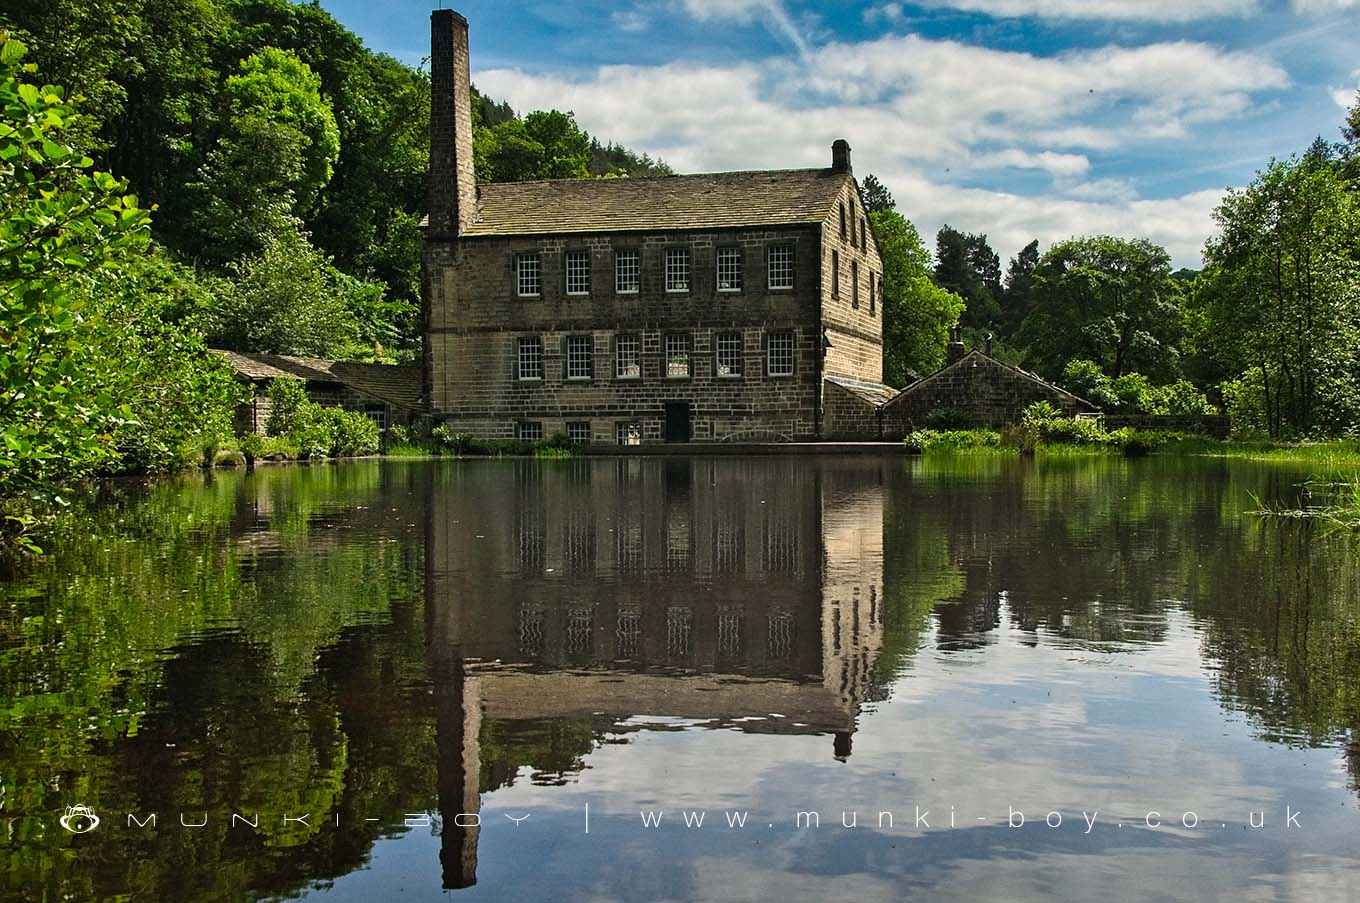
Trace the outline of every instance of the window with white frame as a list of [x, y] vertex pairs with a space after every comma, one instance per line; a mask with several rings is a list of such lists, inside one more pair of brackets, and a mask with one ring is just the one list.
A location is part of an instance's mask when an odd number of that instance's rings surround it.
[[637, 379], [641, 378], [640, 355], [640, 337], [635, 334], [622, 334], [617, 336], [615, 349], [616, 365], [615, 375], [617, 379]]
[[742, 335], [737, 332], [718, 333], [715, 339], [716, 355], [716, 373], [718, 377], [734, 378], [742, 376], [743, 370], [743, 358]]
[[769, 289], [777, 290], [792, 289], [794, 284], [794, 255], [793, 246], [788, 243], [769, 246], [767, 253], [767, 285]]
[[688, 292], [690, 288], [690, 251], [686, 248], [672, 248], [665, 251], [665, 288], [667, 292]]
[[570, 380], [587, 380], [593, 377], [593, 338], [589, 335], [571, 335], [566, 338], [566, 378]]
[[859, 286], [859, 266], [858, 261], [851, 261], [852, 303], [852, 307], [858, 308], [860, 303]]
[[724, 247], [717, 250], [717, 287], [719, 292], [740, 292], [743, 287], [743, 270], [742, 249], [738, 247]]
[[515, 269], [517, 293], [521, 297], [537, 297], [541, 295], [541, 271], [539, 253], [522, 253], [515, 256]]
[[574, 296], [581, 296], [590, 294], [591, 280], [590, 254], [588, 250], [567, 250], [565, 257], [566, 285], [566, 294]]
[[665, 338], [664, 348], [666, 361], [666, 378], [688, 378], [690, 374], [690, 337], [685, 334], [667, 334]]
[[544, 374], [543, 365], [543, 345], [541, 337], [523, 337], [518, 340], [518, 379], [523, 380], [541, 380]]
[[833, 251], [832, 266], [832, 297], [839, 297], [840, 293], [840, 257], [838, 251]]
[[634, 421], [616, 423], [616, 440], [618, 445], [627, 446], [636, 446], [641, 444], [641, 425]]
[[587, 421], [573, 421], [566, 424], [567, 439], [574, 443], [588, 443], [592, 440], [591, 424]]
[[640, 276], [640, 252], [636, 249], [620, 249], [615, 252], [615, 291], [619, 294], [635, 294], [639, 292]]
[[794, 371], [794, 335], [790, 332], [775, 332], [767, 335], [767, 371], [770, 376], [791, 376]]
[[543, 426], [542, 422], [536, 421], [521, 421], [516, 423], [515, 430], [515, 436], [517, 440], [530, 442], [535, 441], [541, 441], [543, 438]]

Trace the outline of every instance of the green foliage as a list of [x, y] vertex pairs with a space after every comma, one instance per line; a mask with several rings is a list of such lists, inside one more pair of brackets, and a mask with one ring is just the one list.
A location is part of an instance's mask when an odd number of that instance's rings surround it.
[[929, 256], [914, 225], [894, 210], [870, 212], [869, 216], [883, 261], [884, 382], [894, 386], [905, 386], [911, 379], [911, 375], [933, 372], [943, 364], [949, 331], [957, 322], [964, 309], [964, 301], [956, 295], [938, 287], [931, 281]]
[[199, 258], [218, 264], [261, 250], [270, 237], [295, 230], [294, 217], [311, 212], [330, 177], [340, 146], [334, 114], [320, 92], [320, 79], [294, 54], [269, 46], [241, 61], [238, 74], [225, 79], [221, 101], [223, 114], [221, 134], [188, 190], [193, 197], [192, 228], [185, 248]]
[[886, 187], [874, 174], [868, 174], [861, 185], [865, 210], [871, 213], [895, 210], [895, 200]]
[[1140, 373], [1126, 373], [1111, 381], [1110, 389], [1115, 399], [1117, 411], [1127, 413], [1154, 413], [1154, 398], [1153, 387], [1147, 378]]
[[345, 410], [338, 408], [328, 408], [331, 431], [331, 446], [328, 452], [334, 456], [356, 456], [376, 454], [380, 450], [381, 436], [377, 423], [362, 412]]
[[369, 311], [382, 303], [380, 287], [360, 282], [342, 274], [296, 230], [288, 229], [268, 237], [261, 252], [228, 266], [228, 281], [216, 306], [202, 315], [201, 324], [213, 344], [234, 350], [340, 358], [360, 341], [360, 324], [355, 310]]
[[115, 462], [112, 432], [133, 417], [133, 411], [107, 389], [109, 363], [94, 350], [100, 327], [89, 289], [95, 274], [125, 266], [146, 246], [149, 217], [126, 192], [126, 184], [105, 173], [92, 171], [92, 160], [64, 142], [64, 124], [75, 115], [60, 88], [30, 82], [34, 67], [21, 64], [27, 50], [19, 41], [0, 35], [0, 208], [0, 407], [0, 497], [32, 492], [45, 494], [64, 481], [79, 479]]
[[1204, 393], [1187, 380], [1182, 379], [1153, 390], [1154, 413], [1173, 415], [1215, 415], [1219, 412], [1208, 400]]
[[1167, 251], [1149, 241], [1097, 236], [1061, 241], [1043, 255], [1033, 273], [1033, 303], [1019, 330], [1018, 339], [1028, 347], [1027, 363], [1045, 375], [1056, 378], [1070, 359], [1081, 358], [1095, 361], [1113, 379], [1136, 370], [1156, 379], [1171, 378], [1179, 371], [1178, 343], [1183, 333], [1181, 309], [1182, 293], [1180, 283], [1172, 277]]
[[432, 429], [431, 439], [434, 446], [440, 453], [463, 457], [503, 456], [569, 457], [575, 453], [575, 449], [564, 433], [557, 433], [545, 440], [530, 442], [511, 439], [482, 439], [454, 432], [444, 423]]
[[1270, 436], [1287, 438], [1318, 434], [1339, 435], [1360, 428], [1360, 194], [1349, 189], [1336, 164], [1320, 153], [1270, 163], [1246, 189], [1229, 192], [1214, 214], [1220, 232], [1206, 244], [1206, 268], [1197, 283], [1193, 302], [1201, 313], [1202, 344], [1221, 372], [1240, 377], [1245, 374], [1260, 385], [1260, 415]]
[[293, 432], [299, 413], [303, 407], [310, 403], [305, 391], [305, 385], [301, 379], [280, 379], [275, 379], [269, 384], [268, 393], [270, 409], [266, 425], [267, 433], [272, 436], [282, 436]]
[[933, 452], [956, 452], [966, 450], [996, 450], [1002, 447], [1001, 435], [998, 431], [980, 429], [954, 430], [917, 429], [909, 433], [904, 441], [908, 448], [918, 453]]
[[1002, 318], [1000, 299], [1002, 295], [1000, 261], [984, 234], [965, 234], [947, 225], [937, 232], [936, 262], [933, 277], [939, 286], [962, 297], [966, 306], [961, 321], [964, 326], [985, 331], [997, 326]]
[[1061, 379], [1062, 385], [1075, 394], [1094, 403], [1103, 409], [1113, 409], [1119, 402], [1109, 379], [1096, 362], [1084, 359], [1073, 359], [1065, 365]]
[[927, 426], [934, 430], [945, 430], [960, 429], [971, 425], [972, 419], [967, 412], [957, 408], [947, 407], [943, 408], [937, 408], [929, 412], [925, 419]]

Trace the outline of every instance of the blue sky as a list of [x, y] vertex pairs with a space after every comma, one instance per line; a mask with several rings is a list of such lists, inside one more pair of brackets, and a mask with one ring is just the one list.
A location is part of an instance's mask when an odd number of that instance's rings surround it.
[[[591, 133], [664, 158], [681, 172], [829, 165], [831, 140], [843, 136], [852, 143], [856, 175], [877, 174], [893, 191], [900, 209], [929, 236], [943, 223], [988, 234], [1004, 256], [1036, 237], [1044, 246], [1069, 235], [1099, 232], [1148, 237], [1166, 245], [1180, 265], [1197, 265], [1214, 206], [1226, 187], [1244, 185], [1267, 159], [1301, 151], [1317, 134], [1336, 141], [1346, 100], [1360, 87], [1360, 0], [941, 0], [849, 3], [806, 0], [637, 0], [565, 2], [454, 0], [471, 25], [473, 79], [484, 92], [523, 110], [553, 107], [572, 110]], [[428, 51], [428, 0], [323, 0], [323, 5], [376, 49], [420, 65]]]

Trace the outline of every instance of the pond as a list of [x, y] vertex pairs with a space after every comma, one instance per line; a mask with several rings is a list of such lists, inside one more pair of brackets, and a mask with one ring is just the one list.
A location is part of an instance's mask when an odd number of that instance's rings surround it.
[[1292, 501], [1305, 475], [1289, 469], [1193, 458], [959, 458], [718, 457], [355, 463], [220, 474], [119, 491], [55, 540], [48, 559], [0, 588], [0, 896], [20, 900], [277, 898], [514, 900], [977, 899], [1355, 899], [1360, 896], [1360, 562], [1352, 537], [1250, 515], [1259, 500]]

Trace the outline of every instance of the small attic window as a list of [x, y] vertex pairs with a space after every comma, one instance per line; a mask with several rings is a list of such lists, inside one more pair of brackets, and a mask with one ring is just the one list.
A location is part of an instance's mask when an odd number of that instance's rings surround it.
[[847, 216], [844, 202], [841, 202], [839, 208], [839, 233], [842, 240], [846, 239], [847, 235]]

